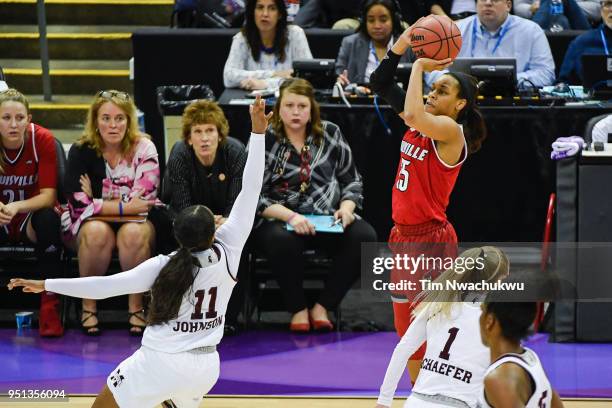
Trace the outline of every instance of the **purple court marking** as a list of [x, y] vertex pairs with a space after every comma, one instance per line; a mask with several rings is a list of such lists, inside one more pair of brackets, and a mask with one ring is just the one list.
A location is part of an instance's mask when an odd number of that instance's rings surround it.
[[[389, 359], [397, 340], [395, 333], [350, 333], [298, 336], [283, 332], [259, 332], [253, 331], [233, 337], [225, 338], [219, 348], [221, 359], [221, 376], [211, 394], [376, 396]], [[127, 330], [106, 330], [100, 338], [90, 338], [77, 331], [69, 331], [62, 339], [41, 339], [35, 330], [24, 330], [19, 336], [15, 329], [1, 329], [0, 334], [0, 360], [4, 366], [0, 376], [0, 394], [15, 388], [63, 389], [70, 394], [97, 394], [103, 387], [106, 377], [120, 361], [133, 353], [139, 347], [140, 339], [129, 337]], [[547, 336], [538, 334], [526, 344], [538, 353], [552, 383], [563, 397], [601, 397], [612, 398], [612, 344], [555, 344], [547, 342]], [[399, 385], [398, 396], [406, 396], [411, 388], [405, 377]]]

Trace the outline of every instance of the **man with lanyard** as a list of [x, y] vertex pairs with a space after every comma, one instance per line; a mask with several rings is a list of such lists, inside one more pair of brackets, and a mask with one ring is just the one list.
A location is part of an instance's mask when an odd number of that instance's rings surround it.
[[582, 72], [581, 57], [585, 54], [604, 54], [608, 56], [612, 56], [612, 0], [601, 0], [601, 8], [602, 24], [598, 27], [588, 31], [575, 38], [570, 44], [564, 58], [559, 75], [559, 82], [574, 84], [582, 84]]
[[[462, 34], [463, 45], [457, 58], [516, 58], [517, 64], [517, 78], [519, 87], [524, 88], [540, 87], [553, 84], [555, 77], [555, 66], [550, 47], [544, 32], [541, 27], [532, 21], [513, 15], [508, 14], [512, 7], [512, 0], [476, 0], [476, 6], [477, 14], [456, 22]], [[434, 72], [427, 77], [427, 84], [433, 83], [442, 73]]]

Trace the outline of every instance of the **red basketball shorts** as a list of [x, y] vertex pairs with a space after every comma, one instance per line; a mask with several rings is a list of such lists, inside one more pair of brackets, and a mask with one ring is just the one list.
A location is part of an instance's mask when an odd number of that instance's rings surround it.
[[[455, 259], [457, 255], [457, 235], [452, 225], [447, 221], [432, 221], [416, 225], [394, 225], [389, 236], [389, 246], [394, 256], [398, 255], [404, 259], [408, 257], [414, 259], [423, 258], [422, 262], [409, 269], [395, 269], [391, 271], [390, 279], [392, 283], [406, 281], [415, 282], [414, 290], [396, 290], [391, 292], [394, 312], [394, 323], [397, 334], [401, 337], [405, 334], [413, 319], [412, 312], [417, 305], [415, 299], [421, 291], [419, 280], [424, 279], [434, 279], [443, 271], [439, 267], [442, 260], [449, 258]], [[426, 344], [424, 344], [409, 359], [418, 360], [422, 359], [425, 351]], [[440, 258], [440, 263], [433, 262]]]

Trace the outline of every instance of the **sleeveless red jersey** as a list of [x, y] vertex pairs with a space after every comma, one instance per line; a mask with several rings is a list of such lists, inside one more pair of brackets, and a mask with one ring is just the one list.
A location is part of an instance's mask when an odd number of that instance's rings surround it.
[[[23, 144], [19, 149], [13, 150], [4, 149], [4, 170], [0, 175], [0, 200], [4, 205], [16, 201], [23, 201], [39, 194], [41, 188], [57, 188], [57, 175], [55, 139], [49, 130], [35, 124], [31, 124], [26, 131], [26, 136]], [[20, 213], [15, 216], [9, 225], [4, 227], [12, 238], [17, 238], [18, 233], [23, 230], [29, 215]]]
[[467, 147], [464, 147], [461, 159], [456, 165], [450, 166], [443, 162], [438, 155], [435, 144], [433, 140], [420, 134], [417, 130], [410, 128], [405, 134], [401, 144], [400, 160], [392, 194], [392, 217], [395, 224], [408, 225], [416, 225], [435, 220], [445, 222], [446, 218], [446, 209], [449, 203], [449, 199], [461, 167], [467, 156]]

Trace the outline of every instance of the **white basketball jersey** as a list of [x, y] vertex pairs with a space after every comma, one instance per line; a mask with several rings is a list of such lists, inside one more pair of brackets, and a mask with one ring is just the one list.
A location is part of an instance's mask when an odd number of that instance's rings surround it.
[[[530, 349], [524, 347], [525, 352], [521, 354], [515, 354], [511, 353], [503, 355], [490, 365], [490, 367], [486, 370], [485, 377], [501, 365], [505, 363], [514, 363], [520, 366], [527, 371], [533, 381], [533, 384], [535, 388], [531, 398], [527, 401], [526, 408], [550, 408], [552, 400], [553, 390], [536, 353]], [[483, 388], [481, 395], [480, 406], [484, 408], [491, 408], [486, 399]]]
[[200, 347], [218, 345], [223, 335], [225, 315], [232, 291], [236, 283], [229, 271], [226, 259], [226, 250], [222, 244], [214, 243], [213, 249], [193, 254], [200, 262], [202, 268], [194, 268], [195, 279], [192, 287], [183, 297], [177, 318], [160, 325], [147, 326], [143, 335], [142, 345], [153, 349], [169, 353], [175, 353]]
[[485, 371], [490, 361], [489, 349], [483, 345], [480, 338], [479, 319], [481, 312], [479, 303], [462, 302], [454, 305], [452, 310], [450, 319], [438, 315], [429, 319], [427, 323], [427, 347], [413, 391], [431, 396], [438, 394], [460, 400], [473, 407], [477, 406], [478, 396], [481, 391]]

